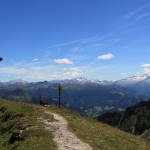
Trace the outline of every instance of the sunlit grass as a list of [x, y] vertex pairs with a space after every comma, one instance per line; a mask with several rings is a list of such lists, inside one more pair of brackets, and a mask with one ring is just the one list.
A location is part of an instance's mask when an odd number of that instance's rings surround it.
[[45, 108], [40, 106], [32, 105], [27, 104], [19, 102], [11, 102], [0, 100], [0, 150], [49, 150], [53, 150], [57, 149], [57, 144], [53, 141], [52, 134], [44, 129], [44, 124], [39, 121], [38, 122], [38, 118], [47, 118], [52, 121], [54, 119], [53, 116], [49, 115], [49, 117], [45, 112]]
[[44, 124], [37, 120], [41, 117], [50, 121], [53, 121], [54, 119], [52, 115], [45, 113], [45, 111], [49, 111], [57, 113], [65, 117], [68, 121], [69, 125], [69, 129], [77, 135], [81, 139], [92, 146], [96, 150], [150, 150], [150, 143], [145, 141], [141, 138], [122, 131], [116, 128], [111, 127], [105, 124], [100, 123], [93, 119], [81, 117], [79, 114], [63, 108], [59, 108], [55, 106], [45, 107], [18, 102], [11, 102], [0, 100], [0, 150], [53, 150], [57, 149], [57, 144], [53, 140], [52, 134], [44, 128]]
[[56, 107], [50, 107], [48, 109], [59, 114], [63, 116], [68, 120], [69, 124], [69, 129], [75, 133], [79, 138], [88, 143], [96, 150], [150, 150], [150, 143], [147, 142], [143, 140], [143, 139], [130, 134], [122, 131], [116, 128], [111, 127], [105, 124], [100, 123], [95, 120], [81, 117], [80, 115], [74, 112], [66, 110], [67, 109], [62, 108], [60, 109]]

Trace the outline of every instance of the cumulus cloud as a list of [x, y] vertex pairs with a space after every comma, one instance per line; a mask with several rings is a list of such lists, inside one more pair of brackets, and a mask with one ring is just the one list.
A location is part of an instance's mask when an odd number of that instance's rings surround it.
[[62, 59], [55, 59], [54, 62], [60, 64], [75, 64], [73, 62], [68, 59], [64, 58]]
[[142, 64], [141, 67], [150, 67], [150, 64]]
[[[0, 75], [0, 79], [5, 78], [5, 82], [6, 81], [14, 79], [21, 79], [29, 81], [37, 81], [52, 80], [56, 80], [72, 78], [81, 76], [82, 75], [84, 70], [83, 71], [82, 67], [74, 67], [66, 66], [63, 69], [61, 65], [56, 67], [56, 65], [54, 64], [39, 61], [39, 63], [35, 63], [32, 59], [31, 62], [23, 62], [18, 63], [8, 66], [1, 66], [0, 69], [1, 74]], [[59, 63], [72, 64], [74, 63], [67, 59], [61, 59], [56, 61]]]
[[75, 77], [78, 77], [82, 75], [83, 74], [83, 70], [81, 68], [77, 67], [73, 67], [69, 68], [64, 68], [64, 71], [67, 71], [68, 77], [73, 77], [71, 78]]
[[111, 59], [115, 57], [113, 54], [109, 53], [110, 54], [106, 54], [99, 56], [98, 55], [98, 59], [102, 59], [106, 60], [107, 59]]
[[150, 64], [147, 63], [146, 65], [146, 63], [139, 66], [143, 68], [144, 75], [145, 74], [150, 74]]

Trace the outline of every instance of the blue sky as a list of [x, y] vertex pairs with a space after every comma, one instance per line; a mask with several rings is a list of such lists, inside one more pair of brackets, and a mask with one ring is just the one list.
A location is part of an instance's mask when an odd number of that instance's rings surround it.
[[148, 0], [89, 0], [12, 0], [0, 0], [0, 55], [4, 60], [0, 64], [0, 80], [1, 82], [10, 80], [21, 79], [28, 81], [38, 81], [70, 78], [81, 77], [92, 78], [102, 80], [116, 80], [135, 75], [150, 74], [150, 1]]

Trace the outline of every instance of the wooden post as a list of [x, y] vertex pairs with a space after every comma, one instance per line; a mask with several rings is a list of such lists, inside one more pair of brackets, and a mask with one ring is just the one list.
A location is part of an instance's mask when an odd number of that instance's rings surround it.
[[60, 93], [59, 95], [59, 109], [60, 107]]
[[61, 104], [60, 97], [60, 96], [62, 92], [62, 86], [60, 85], [59, 84], [58, 89], [59, 101], [59, 109]]

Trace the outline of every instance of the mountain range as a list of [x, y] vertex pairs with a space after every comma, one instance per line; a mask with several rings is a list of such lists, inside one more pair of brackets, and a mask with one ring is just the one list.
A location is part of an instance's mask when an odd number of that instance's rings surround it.
[[[122, 80], [113, 81], [103, 80], [103, 81], [90, 78], [86, 78], [80, 77], [70, 79], [56, 80], [52, 80], [48, 82], [51, 83], [63, 83], [61, 84], [70, 83], [78, 83], [82, 84], [89, 83], [93, 83], [103, 85], [109, 85], [114, 84], [125, 87], [132, 86], [136, 84], [139, 84], [144, 82], [145, 83], [149, 83], [150, 85], [150, 75], [148, 74], [143, 74], [145, 75], [137, 76], [133, 76], [121, 79]], [[17, 84], [20, 85], [27, 85], [31, 83], [24, 80], [19, 79], [17, 80], [13, 80], [6, 82], [0, 82], [1, 87], [2, 86], [9, 85]]]
[[145, 74], [137, 77], [135, 76], [116, 81], [109, 81], [105, 80], [103, 81], [92, 79], [82, 78], [82, 77], [70, 79], [35, 82], [31, 83], [23, 80], [15, 80], [7, 82], [0, 83], [0, 98], [3, 98], [11, 100], [19, 100], [28, 102], [33, 103], [39, 103], [39, 99], [40, 95], [44, 96], [46, 100], [47, 100], [49, 104], [58, 104], [58, 95], [57, 91], [58, 89], [58, 85], [61, 84], [63, 88], [63, 91], [61, 97], [61, 105], [65, 106], [65, 107], [73, 109], [81, 113], [81, 114], [90, 116], [91, 115], [98, 116], [96, 115], [102, 114], [106, 112], [119, 111], [123, 110], [127, 107], [131, 106], [141, 101], [149, 98], [150, 94], [150, 75]]
[[[133, 76], [121, 79], [122, 80], [113, 81], [103, 80], [103, 81], [90, 78], [86, 78], [80, 77], [70, 79], [56, 80], [52, 80], [48, 82], [51, 83], [63, 83], [61, 84], [70, 83], [78, 83], [82, 84], [89, 83], [93, 83], [103, 85], [109, 85], [114, 84], [125, 87], [131, 86], [135, 84], [140, 84], [138, 83], [146, 82], [150, 84], [150, 75], [148, 74], [143, 74], [145, 75], [137, 76]], [[17, 85], [27, 85], [31, 83], [24, 80], [19, 79], [17, 80], [13, 80], [6, 82], [0, 82], [1, 87], [2, 86], [7, 85], [19, 84]]]

